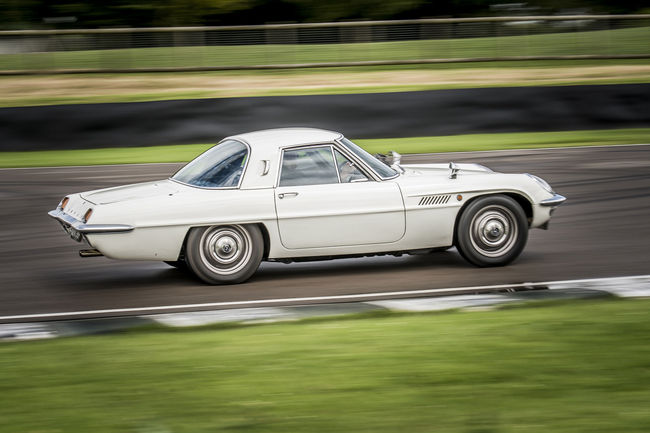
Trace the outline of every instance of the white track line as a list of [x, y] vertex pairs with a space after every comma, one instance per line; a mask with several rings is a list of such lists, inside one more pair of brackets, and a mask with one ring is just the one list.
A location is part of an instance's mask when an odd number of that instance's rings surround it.
[[149, 313], [167, 310], [190, 309], [199, 308], [203, 309], [219, 307], [244, 306], [250, 306], [264, 304], [285, 304], [298, 302], [360, 300], [381, 297], [396, 297], [412, 295], [419, 295], [438, 294], [461, 291], [492, 290], [515, 288], [521, 288], [529, 286], [541, 286], [570, 284], [591, 283], [613, 281], [622, 281], [641, 278], [650, 278], [650, 274], [634, 276], [603, 278], [570, 280], [523, 283], [449, 288], [369, 293], [331, 296], [323, 296], [243, 301], [218, 302], [210, 303], [174, 305], [133, 308], [125, 308], [66, 312], [4, 316], [0, 316], [0, 320], [40, 319], [63, 318], [72, 318], [80, 316], [129, 313]]
[[[491, 150], [463, 151], [456, 151], [432, 153], [426, 153], [404, 154], [405, 157], [412, 156], [440, 155], [451, 154], [489, 153], [511, 152], [524, 151], [537, 151], [560, 150], [582, 149], [605, 148], [648, 146], [650, 143], [637, 143], [635, 144], [621, 144], [585, 146], [546, 147], [536, 148], [503, 149]], [[5, 170], [20, 170], [43, 169], [58, 169], [81, 168], [106, 167], [120, 167], [137, 166], [160, 165], [175, 165], [188, 163], [188, 161], [181, 161], [177, 162], [150, 163], [116, 164], [112, 164], [65, 166], [50, 166], [28, 167], [14, 167], [0, 168], [0, 171]]]

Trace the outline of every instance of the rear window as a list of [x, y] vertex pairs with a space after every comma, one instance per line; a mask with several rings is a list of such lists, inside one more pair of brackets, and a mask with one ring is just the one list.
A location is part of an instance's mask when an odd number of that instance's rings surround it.
[[247, 146], [240, 142], [232, 140], [226, 140], [205, 152], [190, 162], [170, 178], [176, 181], [195, 186], [209, 188], [232, 187], [237, 187], [241, 179], [249, 155], [249, 151]]

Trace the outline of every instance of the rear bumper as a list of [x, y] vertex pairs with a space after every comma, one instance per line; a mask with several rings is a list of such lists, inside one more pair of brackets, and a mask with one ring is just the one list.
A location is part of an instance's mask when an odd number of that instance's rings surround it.
[[129, 225], [115, 224], [87, 224], [78, 220], [59, 209], [56, 209], [48, 212], [48, 215], [59, 222], [67, 233], [76, 241], [81, 241], [85, 234], [107, 233], [126, 232], [132, 231], [135, 228]]

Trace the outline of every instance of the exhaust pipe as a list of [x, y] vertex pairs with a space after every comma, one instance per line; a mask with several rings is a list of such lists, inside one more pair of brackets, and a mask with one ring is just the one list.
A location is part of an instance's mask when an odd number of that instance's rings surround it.
[[101, 252], [96, 249], [84, 249], [79, 251], [80, 258], [81, 257], [95, 257], [104, 256]]

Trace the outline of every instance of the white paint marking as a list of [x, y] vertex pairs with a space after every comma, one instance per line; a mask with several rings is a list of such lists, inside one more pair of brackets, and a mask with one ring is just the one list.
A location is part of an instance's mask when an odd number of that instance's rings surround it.
[[493, 306], [491, 305], [513, 302], [521, 302], [521, 299], [519, 299], [500, 294], [484, 294], [482, 295], [465, 295], [451, 296], [436, 298], [416, 298], [394, 299], [375, 301], [367, 301], [368, 304], [379, 306], [390, 310], [416, 312], [437, 311], [442, 311], [452, 309], [482, 306]]
[[383, 292], [330, 296], [323, 296], [259, 300], [221, 302], [194, 304], [172, 305], [135, 308], [126, 308], [50, 313], [0, 316], [0, 320], [42, 319], [63, 318], [72, 318], [82, 316], [90, 316], [108, 314], [137, 313], [147, 313], [168, 310], [190, 309], [256, 305], [267, 304], [284, 304], [306, 302], [339, 301], [351, 301], [382, 297], [398, 297], [412, 295], [440, 294], [461, 291], [484, 291], [514, 288], [522, 288], [530, 286], [543, 286], [588, 283], [602, 283], [642, 279], [650, 279], [650, 274], [636, 276], [603, 278], [522, 283], [516, 284], [509, 284], [478, 286], [447, 288], [401, 291]]
[[29, 323], [27, 324], [6, 324], [0, 325], [0, 340], [14, 340], [18, 341], [23, 340], [31, 340], [51, 338], [57, 337], [57, 333], [44, 324], [33, 324]]

